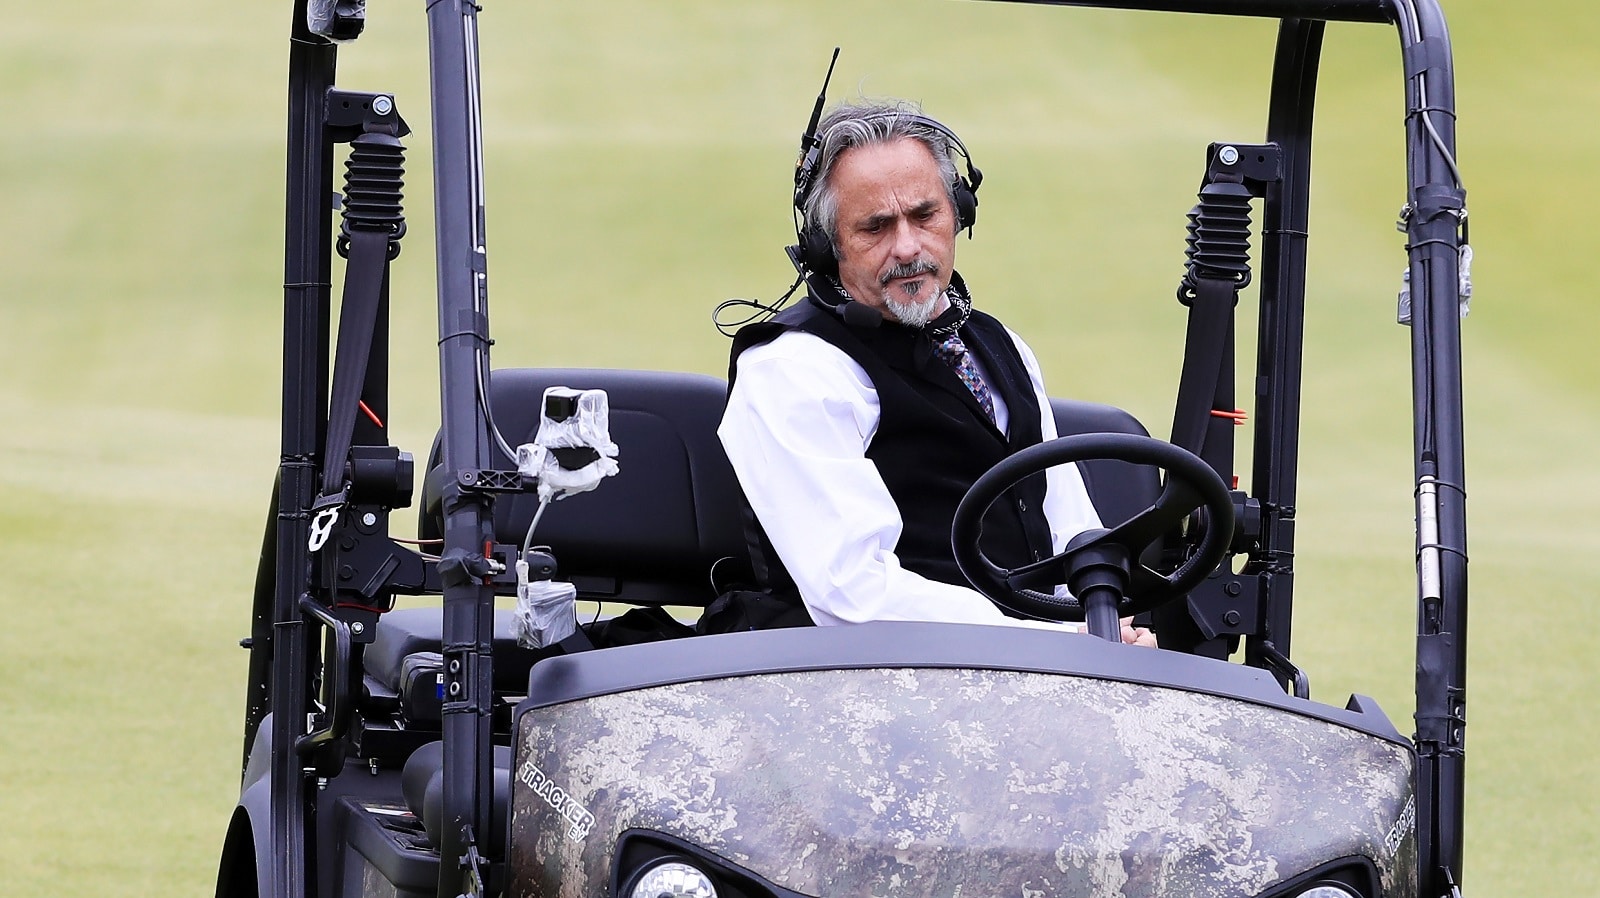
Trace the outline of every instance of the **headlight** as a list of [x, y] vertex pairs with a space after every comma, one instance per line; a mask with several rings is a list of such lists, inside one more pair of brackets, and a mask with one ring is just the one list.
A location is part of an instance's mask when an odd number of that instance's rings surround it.
[[621, 833], [616, 844], [607, 894], [619, 898], [812, 898], [768, 881], [753, 871], [744, 868], [704, 848], [669, 834], [641, 829], [629, 829]]
[[1355, 893], [1340, 885], [1328, 883], [1319, 883], [1307, 890], [1299, 893], [1298, 898], [1360, 898]]
[[704, 872], [689, 864], [677, 861], [666, 861], [650, 867], [637, 878], [628, 893], [628, 898], [717, 898], [717, 892], [710, 879]]

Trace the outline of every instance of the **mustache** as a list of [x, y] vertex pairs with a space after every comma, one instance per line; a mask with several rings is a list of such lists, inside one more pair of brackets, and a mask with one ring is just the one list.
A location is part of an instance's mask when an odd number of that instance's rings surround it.
[[937, 273], [938, 269], [937, 263], [925, 258], [920, 258], [910, 262], [897, 264], [880, 276], [879, 285], [886, 286], [891, 279], [914, 277], [923, 274]]

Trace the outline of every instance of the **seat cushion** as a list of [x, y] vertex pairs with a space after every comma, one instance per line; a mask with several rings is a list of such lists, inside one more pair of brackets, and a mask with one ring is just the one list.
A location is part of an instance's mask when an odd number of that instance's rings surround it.
[[[440, 606], [398, 609], [387, 613], [380, 618], [374, 640], [362, 654], [365, 672], [393, 693], [400, 694], [406, 684], [404, 674], [408, 658], [425, 653], [440, 653], [443, 645], [443, 612]], [[528, 671], [536, 659], [538, 651], [522, 647], [516, 640], [514, 612], [498, 608], [494, 613], [493, 636], [494, 658], [494, 689], [498, 692], [521, 694], [525, 688]]]
[[[421, 821], [431, 843], [435, 846], [442, 845], [443, 825], [442, 800], [443, 766], [443, 742], [435, 741], [421, 746], [409, 756], [402, 770], [401, 780], [402, 792], [407, 808]], [[510, 771], [512, 764], [512, 752], [509, 746], [495, 745], [493, 749], [490, 845], [502, 845], [507, 840], [510, 799]]]

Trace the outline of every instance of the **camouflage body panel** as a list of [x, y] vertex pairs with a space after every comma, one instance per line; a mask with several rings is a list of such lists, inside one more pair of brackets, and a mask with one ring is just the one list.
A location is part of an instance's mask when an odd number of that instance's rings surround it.
[[1404, 745], [1280, 709], [1180, 690], [1077, 676], [984, 670], [902, 668], [787, 672], [653, 687], [530, 709], [519, 718], [512, 795], [510, 895], [519, 898], [587, 898], [606, 894], [616, 837], [630, 827], [664, 832], [694, 843], [781, 886], [812, 896], [1066, 896], [1251, 895], [1328, 861], [1360, 854], [1375, 862], [1385, 896], [1415, 896], [1417, 883], [1411, 751]]

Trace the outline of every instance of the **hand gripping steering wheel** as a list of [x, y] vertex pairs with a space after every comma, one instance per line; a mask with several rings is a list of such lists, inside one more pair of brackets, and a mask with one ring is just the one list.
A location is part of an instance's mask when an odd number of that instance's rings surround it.
[[[1146, 611], [1186, 593], [1203, 581], [1226, 557], [1234, 529], [1234, 505], [1227, 486], [1209, 465], [1184, 448], [1152, 438], [1120, 433], [1093, 433], [1065, 437], [1026, 448], [999, 462], [975, 482], [959, 504], [952, 524], [952, 549], [958, 567], [974, 587], [1002, 608], [1028, 617], [1062, 621], [1084, 617], [1093, 635], [1120, 642], [1120, 617]], [[1087, 531], [1074, 538], [1063, 553], [1016, 568], [1004, 569], [991, 562], [979, 547], [984, 514], [1003, 493], [1028, 477], [1054, 466], [1093, 459], [1113, 460], [1156, 466], [1167, 473], [1155, 504], [1115, 527]], [[1138, 562], [1142, 552], [1199, 508], [1205, 510], [1205, 531], [1196, 550], [1170, 573], [1163, 574]], [[1053, 595], [1055, 584], [1067, 583], [1073, 597]]]

